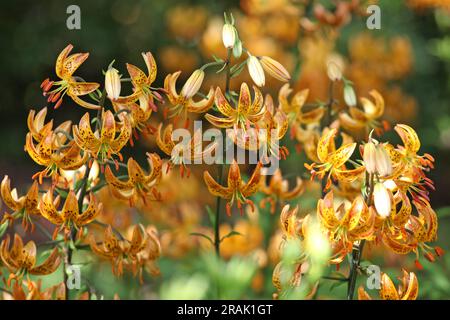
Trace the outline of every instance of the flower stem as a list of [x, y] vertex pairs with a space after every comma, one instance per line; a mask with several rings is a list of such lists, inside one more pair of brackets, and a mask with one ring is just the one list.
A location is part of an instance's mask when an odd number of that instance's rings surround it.
[[[364, 239], [357, 244], [355, 243], [352, 251], [351, 266], [350, 273], [348, 278], [348, 282], [347, 299], [349, 300], [353, 300], [356, 286], [356, 282], [358, 275], [358, 271], [360, 264], [362, 256], [365, 243]], [[366, 174], [366, 186], [367, 188], [365, 197], [365, 201], [368, 207], [370, 207], [373, 192], [374, 180], [374, 174]]]

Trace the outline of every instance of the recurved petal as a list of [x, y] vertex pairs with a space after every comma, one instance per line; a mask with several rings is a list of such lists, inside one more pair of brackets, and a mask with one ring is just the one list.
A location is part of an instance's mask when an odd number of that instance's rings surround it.
[[139, 68], [132, 64], [127, 63], [126, 66], [127, 69], [133, 84], [136, 87], [140, 87], [147, 83], [147, 75]]
[[142, 53], [142, 55], [146, 64], [148, 72], [148, 77], [147, 84], [150, 84], [154, 82], [156, 78], [157, 72], [157, 65], [153, 56], [151, 53], [152, 52], [144, 52], [146, 53]]
[[63, 79], [65, 75], [64, 72], [64, 62], [69, 54], [72, 50], [73, 49], [73, 45], [71, 43], [64, 48], [58, 56], [56, 61], [55, 68], [56, 75], [60, 78]]
[[204, 171], [204, 180], [207, 187], [210, 193], [215, 196], [221, 197], [225, 199], [230, 199], [232, 195], [232, 193], [229, 188], [226, 188], [217, 183], [211, 176], [208, 171]]
[[102, 122], [101, 137], [101, 141], [105, 143], [110, 143], [114, 138], [116, 130], [115, 121], [113, 113], [109, 110], [107, 110], [107, 111], [103, 113]]
[[361, 103], [363, 107], [367, 117], [370, 119], [375, 119], [380, 117], [383, 115], [385, 106], [383, 98], [379, 92], [375, 90], [371, 90], [369, 93], [374, 99], [375, 100], [375, 104], [371, 101], [365, 98], [361, 98]]
[[369, 294], [365, 291], [363, 286], [360, 286], [358, 289], [358, 300], [372, 300], [372, 299]]
[[89, 203], [87, 209], [80, 215], [76, 217], [75, 222], [79, 227], [90, 223], [91, 222], [100, 214], [103, 207], [101, 203], [99, 204], [93, 194], [94, 193], [90, 193], [89, 196]]
[[35, 267], [28, 271], [32, 274], [35, 275], [47, 275], [52, 273], [56, 271], [60, 264], [61, 260], [59, 256], [59, 252], [57, 247], [55, 247], [48, 258], [40, 265]]
[[319, 140], [317, 147], [317, 155], [320, 161], [323, 163], [327, 162], [329, 155], [331, 152], [330, 148], [334, 142], [333, 140], [337, 132], [337, 130], [333, 128], [333, 129], [327, 131]]
[[246, 197], [250, 196], [254, 194], [258, 191], [260, 183], [261, 175], [261, 171], [262, 163], [258, 162], [252, 174], [252, 175], [243, 188], [242, 191], [243, 196]]
[[97, 110], [101, 108], [100, 106], [88, 102], [84, 100], [83, 100], [76, 95], [69, 92], [69, 95], [75, 103], [85, 108], [93, 110]]
[[340, 168], [351, 156], [352, 155], [357, 144], [355, 143], [351, 143], [342, 146], [337, 150], [334, 153], [333, 152], [329, 158], [328, 162], [330, 162], [336, 168]]
[[74, 191], [72, 189], [68, 194], [61, 212], [61, 215], [64, 221], [72, 220], [73, 222], [79, 214], [78, 201]]
[[221, 113], [227, 117], [232, 117], [232, 116], [236, 111], [228, 102], [224, 96], [220, 88], [221, 87], [217, 87], [215, 91], [215, 103], [220, 113]]
[[9, 176], [5, 175], [2, 181], [1, 186], [1, 195], [4, 202], [9, 208], [15, 211], [17, 211], [21, 209], [24, 205], [24, 203], [25, 199], [23, 198], [18, 199], [17, 197], [13, 197], [10, 186], [10, 181]]
[[235, 123], [235, 120], [232, 118], [221, 118], [210, 114], [206, 114], [205, 117], [210, 123], [216, 127], [221, 128], [228, 128], [232, 127]]
[[412, 272], [407, 273], [409, 272], [404, 271], [404, 276], [403, 283], [404, 287], [402, 288], [403, 290], [401, 297], [401, 300], [416, 300], [418, 295], [419, 287], [418, 279], [417, 279], [416, 275]]
[[56, 208], [55, 207], [53, 199], [53, 194], [52, 190], [50, 190], [45, 194], [43, 196], [40, 202], [40, 206], [41, 215], [52, 223], [56, 225], [58, 225], [62, 224], [64, 220], [63, 219], [59, 214]]
[[395, 286], [392, 281], [387, 274], [383, 273], [382, 275], [381, 284], [381, 288], [379, 293], [382, 300], [399, 300], [399, 296]]
[[420, 141], [414, 129], [409, 126], [402, 124], [397, 124], [394, 128], [394, 129], [399, 135], [403, 142], [403, 144], [406, 150], [410, 152], [415, 153], [420, 149]]
[[105, 179], [109, 185], [121, 190], [126, 190], [131, 188], [134, 186], [133, 185], [129, 178], [127, 181], [125, 181], [119, 180], [112, 172], [110, 166], [106, 166], [105, 173]]
[[78, 53], [68, 56], [63, 62], [63, 67], [62, 74], [64, 79], [69, 79], [71, 78], [73, 74], [88, 57], [90, 53]]
[[250, 91], [248, 86], [244, 81], [241, 85], [238, 103], [238, 107], [237, 109], [238, 113], [245, 114], [249, 111], [249, 108], [251, 104], [251, 98]]

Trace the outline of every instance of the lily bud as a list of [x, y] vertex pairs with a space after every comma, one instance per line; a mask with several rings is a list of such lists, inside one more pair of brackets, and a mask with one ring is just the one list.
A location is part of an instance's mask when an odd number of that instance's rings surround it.
[[366, 172], [370, 174], [374, 174], [376, 171], [376, 147], [374, 143], [370, 141], [364, 145], [363, 158], [366, 170]]
[[264, 86], [265, 82], [265, 77], [263, 68], [258, 58], [254, 56], [250, 56], [248, 59], [247, 66], [248, 64], [248, 70], [251, 77], [255, 84], [260, 87]]
[[344, 88], [344, 99], [347, 105], [351, 107], [353, 107], [357, 104], [355, 91], [351, 85], [345, 85]]
[[225, 48], [230, 49], [235, 45], [236, 39], [236, 32], [235, 27], [231, 24], [227, 23], [225, 24], [224, 25], [222, 31], [222, 38]]
[[374, 202], [377, 213], [382, 217], [385, 218], [389, 216], [391, 212], [391, 196], [389, 192], [383, 184], [384, 183], [376, 183], [374, 189]]
[[239, 39], [237, 42], [236, 40], [235, 46], [234, 44], [233, 50], [232, 52], [234, 57], [236, 58], [240, 58], [242, 54], [242, 43]]
[[270, 75], [279, 80], [284, 82], [288, 82], [291, 78], [289, 72], [285, 69], [283, 65], [277, 61], [267, 56], [263, 56], [260, 60], [260, 62], [265, 71], [267, 71]]
[[107, 95], [109, 99], [113, 100], [117, 99], [120, 95], [121, 87], [120, 75], [117, 69], [111, 67], [106, 71], [105, 78], [105, 88]]
[[328, 59], [327, 64], [327, 72], [328, 78], [332, 81], [338, 81], [342, 79], [342, 73], [343, 63], [342, 58], [336, 55], [333, 55]]
[[189, 99], [193, 97], [199, 90], [202, 84], [205, 74], [203, 70], [199, 69], [196, 69], [192, 74], [186, 82], [182, 88], [181, 92], [181, 96], [182, 96], [187, 99]]
[[389, 155], [383, 146], [379, 145], [376, 151], [376, 167], [378, 174], [382, 177], [389, 176], [392, 172], [392, 165], [391, 160]]

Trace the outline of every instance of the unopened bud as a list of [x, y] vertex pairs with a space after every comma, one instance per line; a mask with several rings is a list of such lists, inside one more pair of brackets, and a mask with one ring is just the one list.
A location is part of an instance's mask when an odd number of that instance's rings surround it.
[[332, 55], [329, 59], [328, 57], [327, 66], [327, 72], [328, 78], [332, 81], [338, 81], [342, 79], [342, 74], [343, 62], [341, 57], [337, 55]]
[[392, 207], [391, 201], [392, 201], [390, 193], [382, 183], [376, 183], [374, 189], [374, 204], [377, 212], [381, 217], [385, 218], [389, 216], [391, 212], [391, 205]]
[[254, 56], [250, 56], [248, 59], [247, 66], [248, 64], [248, 70], [251, 77], [255, 84], [260, 87], [264, 86], [265, 82], [265, 77], [263, 68], [258, 58]]
[[389, 176], [392, 172], [392, 165], [390, 157], [388, 153], [385, 148], [381, 145], [379, 145], [376, 151], [376, 169], [378, 173], [381, 177]]
[[237, 40], [233, 48], [233, 56], [237, 59], [241, 57], [242, 53], [242, 42], [239, 40]]
[[224, 25], [222, 31], [222, 38], [225, 48], [230, 49], [235, 45], [236, 39], [236, 30], [234, 26], [231, 24], [227, 23], [225, 24]]
[[291, 78], [289, 73], [282, 64], [275, 60], [269, 57], [265, 56], [263, 56], [260, 60], [260, 62], [265, 71], [267, 71], [270, 75], [279, 80], [284, 82], [288, 82]]
[[121, 87], [120, 75], [117, 69], [111, 67], [106, 71], [105, 78], [105, 88], [107, 95], [109, 99], [113, 100], [117, 99], [120, 95]]
[[376, 147], [374, 143], [370, 141], [364, 145], [363, 158], [366, 170], [367, 173], [372, 174], [376, 173]]
[[188, 79], [182, 88], [181, 92], [181, 96], [185, 97], [183, 98], [189, 99], [193, 97], [199, 90], [202, 84], [205, 74], [203, 70], [199, 69], [196, 69]]
[[344, 99], [347, 105], [351, 107], [352, 107], [356, 106], [357, 102], [356, 99], [356, 95], [354, 89], [351, 85], [346, 84], [344, 87]]

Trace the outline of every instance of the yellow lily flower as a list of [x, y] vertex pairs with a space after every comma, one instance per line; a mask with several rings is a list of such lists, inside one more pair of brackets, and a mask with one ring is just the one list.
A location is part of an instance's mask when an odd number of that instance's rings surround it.
[[[30, 110], [27, 120], [28, 127], [31, 134], [35, 141], [39, 142], [51, 132], [53, 128], [53, 120], [51, 120], [47, 123], [45, 123], [45, 120], [47, 112], [47, 107], [45, 107], [36, 114], [36, 110]], [[69, 120], [60, 124], [58, 127], [54, 129], [54, 132], [69, 132], [71, 125], [71, 121]], [[65, 135], [61, 135], [56, 134], [54, 137], [60, 145], [63, 145], [67, 138]]]
[[75, 142], [71, 141], [66, 144], [64, 144], [67, 138], [64, 134], [53, 132], [55, 131], [51, 131], [36, 145], [34, 144], [32, 132], [27, 134], [26, 139], [25, 150], [36, 163], [47, 168], [33, 175], [33, 179], [37, 177], [39, 178], [39, 183], [42, 184], [43, 177], [50, 176], [56, 176], [58, 173], [58, 169], [69, 170], [76, 170], [86, 163], [89, 155], [85, 152], [81, 155], [81, 150]]
[[184, 115], [184, 119], [187, 119], [187, 113], [203, 113], [208, 111], [214, 103], [214, 90], [212, 86], [205, 98], [194, 102], [193, 97], [198, 90], [198, 82], [199, 76], [192, 78], [193, 74], [183, 87], [180, 93], [177, 92], [176, 85], [177, 80], [181, 73], [181, 70], [172, 74], [167, 75], [164, 82], [164, 87], [167, 93], [167, 96], [172, 106], [169, 110], [170, 112], [170, 117], [175, 117], [183, 113]]
[[37, 248], [34, 241], [30, 241], [24, 245], [21, 237], [17, 234], [15, 234], [13, 244], [10, 249], [10, 238], [9, 234], [0, 244], [0, 257], [4, 265], [11, 273], [8, 282], [10, 284], [12, 279], [20, 280], [24, 274], [39, 275], [47, 275], [56, 271], [61, 261], [57, 247], [54, 248], [48, 258], [40, 265], [36, 265]]
[[[153, 56], [150, 52], [141, 53], [147, 67], [148, 75], [146, 75], [144, 71], [134, 65], [127, 63], [126, 65], [128, 72], [130, 76], [133, 87], [133, 94], [126, 96], [120, 96], [113, 100], [113, 104], [128, 106], [132, 104], [141, 99], [145, 99], [152, 109], [156, 110], [156, 106], [154, 105], [153, 98], [155, 94], [152, 90], [151, 84], [155, 81], [157, 73], [157, 66]], [[157, 94], [158, 100], [159, 98]]]
[[103, 242], [99, 244], [96, 243], [94, 236], [90, 236], [90, 245], [93, 252], [103, 258], [110, 260], [112, 267], [112, 272], [117, 276], [121, 276], [124, 269], [131, 270], [135, 277], [138, 273], [141, 282], [143, 282], [142, 276], [142, 272], [144, 268], [151, 274], [155, 276], [159, 274], [159, 268], [154, 264], [161, 254], [161, 247], [154, 228], [149, 228], [145, 231], [142, 226], [137, 225], [132, 229], [132, 233], [130, 240], [124, 239], [118, 239], [110, 226], [105, 230]]
[[379, 92], [375, 90], [371, 90], [369, 93], [374, 99], [375, 102], [363, 97], [360, 100], [363, 109], [362, 110], [354, 106], [350, 106], [347, 113], [346, 111], [339, 113], [339, 117], [340, 123], [345, 129], [350, 130], [356, 130], [356, 131], [364, 129], [368, 131], [371, 129], [375, 129], [379, 134], [380, 128], [380, 124], [377, 120], [383, 115], [385, 106], [383, 98]]
[[298, 238], [303, 236], [303, 230], [302, 230], [304, 218], [300, 220], [297, 216], [298, 212], [298, 205], [291, 210], [289, 204], [284, 205], [280, 214], [280, 226], [282, 233], [282, 238], [283, 240], [282, 245], [289, 240]]
[[231, 127], [244, 129], [248, 128], [252, 125], [256, 125], [263, 118], [265, 111], [263, 97], [260, 91], [255, 87], [253, 87], [255, 94], [253, 101], [253, 104], [251, 98], [250, 91], [246, 83], [242, 83], [237, 108], [233, 108], [226, 99], [222, 93], [221, 89], [217, 86], [215, 93], [215, 103], [219, 111], [225, 118], [215, 116], [210, 114], [206, 114], [205, 117], [210, 123], [219, 128], [231, 128]]
[[[22, 216], [22, 224], [26, 231], [28, 227], [28, 223], [32, 224], [31, 225], [31, 230], [34, 231], [34, 225], [31, 219], [30, 215], [40, 215], [40, 211], [38, 207], [38, 197], [39, 195], [38, 184], [35, 180], [32, 185], [26, 194], [26, 195], [19, 197], [16, 188], [11, 190], [9, 177], [5, 175], [1, 183], [1, 196], [4, 203], [15, 212], [11, 215], [8, 214], [8, 219], [12, 219]], [[5, 215], [4, 219], [7, 217]]]
[[305, 163], [306, 168], [311, 171], [311, 180], [317, 175], [320, 179], [324, 178], [326, 173], [328, 172], [327, 181], [325, 188], [325, 190], [329, 189], [332, 183], [331, 178], [338, 180], [344, 180], [350, 182], [356, 180], [366, 169], [362, 166], [351, 170], [345, 168], [345, 164], [350, 158], [356, 146], [356, 143], [343, 141], [342, 146], [336, 150], [334, 139], [338, 131], [334, 129], [325, 130], [317, 145], [317, 156], [321, 164], [318, 165], [314, 163], [310, 165]]
[[323, 199], [319, 199], [317, 207], [317, 214], [322, 226], [327, 232], [331, 243], [335, 245], [334, 249], [335, 253], [330, 262], [338, 264], [342, 262], [346, 255], [352, 251], [353, 243], [360, 240], [367, 239], [371, 239], [375, 230], [375, 213], [372, 208], [368, 208], [361, 196], [356, 197], [349, 208], [345, 210], [345, 204], [343, 203], [335, 210], [333, 191], [327, 193]]
[[234, 160], [229, 169], [227, 187], [223, 186], [216, 182], [211, 176], [208, 171], [204, 171], [204, 180], [209, 191], [213, 195], [228, 200], [226, 207], [227, 216], [231, 216], [231, 208], [235, 201], [242, 215], [243, 213], [242, 204], [249, 204], [254, 210], [254, 204], [248, 197], [258, 192], [261, 175], [261, 169], [262, 165], [259, 161], [249, 180], [245, 183], [242, 181], [239, 167], [236, 161]]
[[296, 185], [293, 189], [289, 190], [288, 180], [283, 179], [282, 173], [279, 167], [271, 177], [268, 186], [266, 183], [265, 179], [261, 179], [260, 191], [268, 196], [260, 201], [260, 205], [261, 209], [265, 207], [267, 202], [270, 203], [270, 211], [272, 214], [275, 213], [277, 203], [283, 205], [285, 201], [291, 200], [301, 195], [304, 191], [305, 187], [301, 178], [299, 177], [296, 178]]
[[155, 153], [148, 153], [147, 158], [150, 170], [148, 174], [144, 171], [134, 159], [130, 157], [127, 162], [128, 178], [126, 181], [120, 180], [113, 174], [109, 166], [106, 167], [105, 174], [105, 178], [109, 185], [113, 195], [120, 199], [131, 201], [130, 202], [131, 207], [141, 199], [142, 199], [145, 205], [148, 198], [155, 200], [160, 200], [160, 195], [155, 186], [160, 182], [162, 175], [162, 162], [159, 156]]
[[53, 224], [60, 227], [56, 228], [53, 235], [55, 239], [60, 230], [64, 229], [66, 237], [69, 234], [72, 226], [81, 232], [83, 226], [93, 221], [102, 210], [102, 204], [98, 202], [92, 193], [89, 194], [88, 207], [80, 213], [81, 208], [79, 208], [77, 197], [73, 190], [69, 191], [64, 204], [61, 210], [58, 210], [53, 197], [53, 190], [50, 189], [46, 194], [44, 194], [40, 202], [40, 207], [41, 215]]
[[[418, 295], [419, 289], [419, 285], [418, 280], [416, 276], [413, 272], [408, 272], [403, 269], [402, 272], [402, 278], [400, 278], [401, 284], [397, 289], [392, 281], [388, 275], [384, 273], [382, 274], [381, 283], [381, 288], [379, 294], [381, 300], [416, 300]], [[372, 300], [369, 294], [368, 294], [361, 285], [358, 290], [358, 300]]]
[[[79, 105], [85, 108], [92, 109], [99, 109], [100, 106], [82, 100], [79, 96], [86, 95], [94, 91], [99, 87], [98, 83], [79, 81], [72, 75], [88, 57], [90, 53], [80, 53], [69, 55], [74, 46], [70, 44], [65, 47], [59, 55], [56, 61], [56, 74], [60, 80], [58, 81], [50, 81], [48, 78], [42, 82], [41, 87], [43, 89], [44, 95], [48, 95], [48, 102], [56, 102], [54, 107], [55, 109], [59, 108], [63, 100], [64, 95], [66, 94], [71, 97], [72, 100]], [[54, 85], [57, 89], [50, 90]]]
[[[86, 113], [81, 119], [78, 126], [73, 126], [73, 132], [74, 140], [79, 147], [89, 153], [92, 157], [97, 158], [102, 162], [111, 157], [112, 154], [117, 155], [121, 158], [120, 150], [124, 147], [130, 138], [131, 134], [131, 127], [129, 117], [120, 113], [121, 122], [116, 122], [113, 113], [109, 110], [103, 111], [101, 131], [92, 132], [89, 113]], [[119, 134], [115, 133], [120, 129]]]

